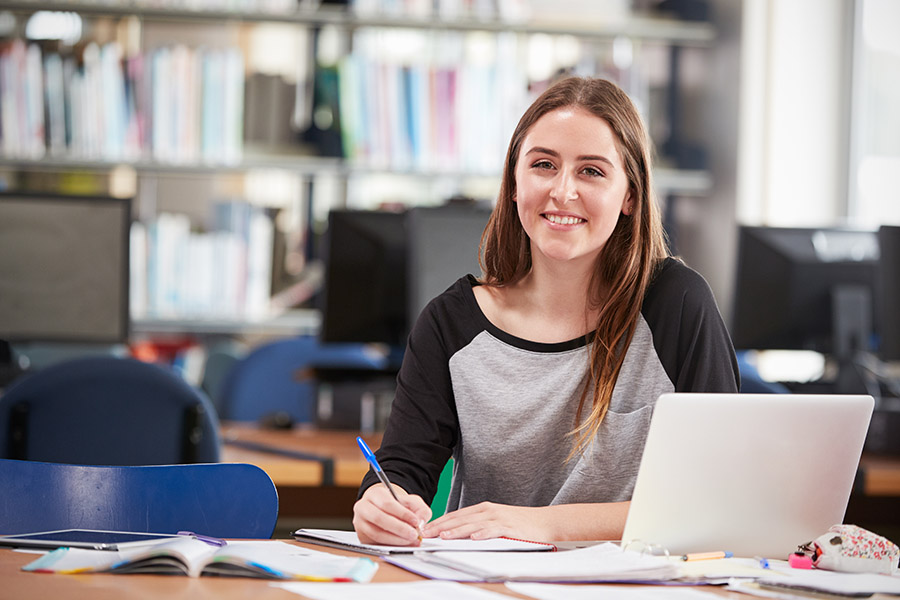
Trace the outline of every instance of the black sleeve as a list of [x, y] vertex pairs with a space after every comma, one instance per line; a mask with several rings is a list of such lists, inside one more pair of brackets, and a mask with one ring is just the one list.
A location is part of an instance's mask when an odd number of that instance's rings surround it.
[[[381, 446], [376, 452], [379, 463], [391, 482], [398, 485], [410, 493], [420, 495], [427, 503], [431, 502], [436, 491], [439, 477], [457, 442], [459, 429], [449, 370], [449, 360], [453, 350], [453, 341], [449, 340], [445, 325], [462, 317], [444, 297], [440, 302], [433, 301], [425, 308], [412, 329], [398, 376], [395, 396]], [[379, 482], [371, 468], [362, 481], [359, 496], [370, 486]]]
[[677, 392], [737, 392], [740, 387], [740, 375], [730, 335], [720, 314], [710, 287], [700, 274], [675, 259], [667, 259], [655, 279], [645, 299], [642, 312], [653, 333], [654, 345], [662, 363]]

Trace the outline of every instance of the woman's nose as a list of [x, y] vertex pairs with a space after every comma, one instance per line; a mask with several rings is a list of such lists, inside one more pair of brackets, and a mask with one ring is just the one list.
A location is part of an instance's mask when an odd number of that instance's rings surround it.
[[577, 199], [578, 195], [577, 187], [574, 175], [566, 171], [560, 170], [557, 176], [552, 190], [553, 198], [557, 201], [563, 203]]

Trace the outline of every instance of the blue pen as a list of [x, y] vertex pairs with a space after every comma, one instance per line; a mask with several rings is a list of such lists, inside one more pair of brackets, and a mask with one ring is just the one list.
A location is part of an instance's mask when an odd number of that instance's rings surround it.
[[[364, 456], [381, 482], [389, 491], [395, 500], [399, 503], [400, 501], [390, 482], [377, 460], [374, 454], [363, 439], [358, 436], [357, 438], [357, 442]], [[417, 527], [420, 541], [422, 538], [421, 531], [421, 527]]]
[[383, 471], [374, 454], [363, 439], [358, 436], [357, 438], [357, 442], [364, 456], [383, 485], [385, 485], [396, 501], [400, 502], [400, 501], [386, 475]]

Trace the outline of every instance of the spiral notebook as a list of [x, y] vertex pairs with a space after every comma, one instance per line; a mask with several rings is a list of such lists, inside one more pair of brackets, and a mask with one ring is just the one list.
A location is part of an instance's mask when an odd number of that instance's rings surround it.
[[307, 529], [294, 530], [293, 536], [296, 541], [322, 545], [335, 548], [376, 555], [406, 554], [443, 551], [467, 551], [513, 552], [553, 551], [557, 549], [554, 544], [501, 537], [482, 540], [426, 538], [417, 546], [393, 546], [362, 543], [354, 531], [323, 529]]
[[842, 523], [875, 403], [870, 395], [709, 394], [678, 393], [661, 395], [655, 407], [623, 535], [623, 545], [637, 541], [662, 548], [673, 554], [724, 550], [738, 556], [786, 559], [799, 546], [826, 532], [831, 525]]

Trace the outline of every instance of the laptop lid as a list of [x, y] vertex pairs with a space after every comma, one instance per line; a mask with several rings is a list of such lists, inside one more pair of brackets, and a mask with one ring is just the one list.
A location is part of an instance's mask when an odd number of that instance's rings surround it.
[[655, 406], [621, 543], [640, 542], [659, 545], [673, 555], [709, 551], [730, 551], [738, 556], [786, 559], [801, 544], [806, 543], [842, 522], [863, 447], [874, 403], [872, 396], [855, 395], [732, 394], [675, 393], [662, 395]]

